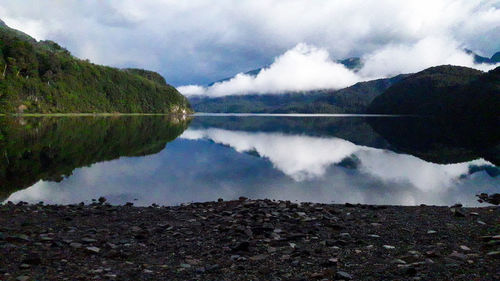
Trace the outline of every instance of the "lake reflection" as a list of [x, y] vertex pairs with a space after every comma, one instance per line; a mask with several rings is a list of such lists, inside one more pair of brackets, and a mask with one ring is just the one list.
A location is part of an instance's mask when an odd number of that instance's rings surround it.
[[[82, 202], [104, 195], [111, 203], [120, 204], [130, 201], [138, 205], [160, 204], [173, 205], [186, 202], [215, 200], [219, 198], [234, 199], [240, 196], [320, 202], [417, 205], [422, 204], [448, 205], [460, 202], [466, 205], [477, 205], [474, 194], [500, 192], [500, 181], [498, 163], [498, 139], [495, 133], [484, 134], [460, 130], [432, 127], [437, 124], [424, 119], [336, 117], [271, 117], [197, 116], [192, 120], [182, 120], [163, 117], [123, 117], [109, 118], [97, 117], [1, 119], [0, 152], [6, 159], [0, 167], [1, 194], [8, 200], [65, 204]], [[471, 134], [462, 141], [450, 133]], [[488, 124], [484, 125], [478, 132], [486, 132]]]

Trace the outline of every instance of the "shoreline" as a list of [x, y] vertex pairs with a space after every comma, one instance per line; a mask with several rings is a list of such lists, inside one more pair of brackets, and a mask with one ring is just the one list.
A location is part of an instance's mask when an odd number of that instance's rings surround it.
[[193, 203], [178, 206], [162, 207], [155, 205], [144, 207], [108, 205], [103, 197], [98, 202], [87, 205], [32, 205], [21, 202], [17, 204], [9, 203], [0, 206], [0, 271], [0, 279], [9, 280], [139, 280], [498, 280], [500, 273], [498, 266], [500, 254], [500, 208], [493, 206], [474, 208], [426, 206], [403, 206], [296, 203], [281, 201], [240, 199], [232, 201]]

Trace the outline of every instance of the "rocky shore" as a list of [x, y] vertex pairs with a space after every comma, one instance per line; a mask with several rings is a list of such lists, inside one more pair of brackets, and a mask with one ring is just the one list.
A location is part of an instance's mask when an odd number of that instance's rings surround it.
[[239, 199], [235, 201], [196, 203], [172, 207], [134, 207], [130, 202], [124, 206], [110, 206], [103, 197], [93, 204], [61, 206], [25, 203], [0, 205], [0, 280], [456, 280], [500, 280], [500, 209], [496, 207], [475, 208], [423, 206], [408, 207], [394, 206], [302, 204], [280, 201]]

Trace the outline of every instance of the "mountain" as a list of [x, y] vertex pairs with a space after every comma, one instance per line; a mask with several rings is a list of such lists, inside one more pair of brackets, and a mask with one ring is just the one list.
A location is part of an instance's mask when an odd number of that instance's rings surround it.
[[282, 94], [233, 95], [229, 96], [215, 98], [205, 97], [190, 97], [190, 102], [194, 110], [198, 112], [233, 113], [364, 113], [367, 107], [373, 99], [384, 91], [393, 84], [407, 76], [405, 75], [398, 75], [398, 76], [386, 79], [381, 79], [358, 83], [350, 87], [339, 90], [321, 90]]
[[375, 98], [368, 108], [368, 113], [389, 114], [431, 115], [447, 117], [472, 116], [484, 118], [498, 118], [500, 105], [500, 67], [485, 73], [481, 71], [465, 67], [447, 65], [429, 68], [410, 76], [391, 86], [381, 95]]
[[484, 57], [479, 55], [472, 51], [468, 49], [465, 49], [465, 52], [470, 55], [473, 55], [475, 64], [476, 63], [480, 63], [493, 64], [500, 63], [500, 52], [495, 53], [491, 58]]
[[167, 84], [161, 75], [155, 72], [137, 69], [119, 69], [93, 64], [87, 60], [83, 60], [73, 57], [68, 51], [52, 41], [37, 41], [26, 34], [8, 27], [4, 22], [0, 21], [0, 113], [28, 112], [41, 113], [111, 112], [134, 113], [164, 113], [189, 111], [189, 102], [175, 88]]
[[494, 54], [490, 59], [490, 61], [491, 61], [495, 63], [500, 63], [500, 52], [498, 52]]

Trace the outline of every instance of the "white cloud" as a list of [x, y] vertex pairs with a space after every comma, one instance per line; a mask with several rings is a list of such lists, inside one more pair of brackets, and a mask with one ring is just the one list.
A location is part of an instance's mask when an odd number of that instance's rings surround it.
[[358, 76], [341, 64], [334, 62], [330, 57], [327, 50], [301, 43], [292, 49], [277, 57], [270, 67], [262, 69], [256, 77], [240, 73], [228, 81], [217, 83], [205, 89], [199, 86], [193, 86], [179, 87], [179, 91], [186, 95], [197, 95], [204, 94], [214, 97], [234, 94], [265, 93], [280, 93], [288, 91], [301, 91], [314, 89], [337, 88], [346, 87], [355, 83], [359, 80]]
[[[285, 0], [220, 0], [216, 1], [202, 0], [185, 1], [161, 0], [60, 1], [56, 0], [37, 1], [27, 0], [22, 1], [1, 1], [0, 17], [14, 27], [26, 31], [39, 39], [53, 39], [65, 46], [77, 56], [87, 58], [98, 63], [119, 66], [136, 66], [160, 71], [172, 85], [193, 84], [205, 84], [236, 73], [271, 63], [271, 59], [291, 49], [302, 41], [325, 50], [335, 59], [375, 53], [387, 46], [411, 46], [427, 38], [450, 38], [461, 45], [488, 56], [500, 49], [500, 8], [498, 0], [410, 0], [406, 1], [384, 0]], [[279, 81], [265, 82], [278, 88]]]
[[411, 155], [400, 154], [384, 150], [361, 146], [339, 138], [325, 138], [297, 135], [287, 135], [275, 133], [253, 133], [211, 128], [202, 130], [190, 129], [186, 130], [179, 138], [194, 140], [201, 139], [208, 139], [217, 143], [229, 146], [239, 152], [257, 151], [260, 156], [268, 159], [276, 168], [296, 181], [312, 180], [323, 177], [330, 166], [339, 163], [347, 157], [354, 155], [360, 160], [359, 171], [389, 183], [409, 184], [420, 191], [429, 192], [441, 192], [452, 187], [460, 180], [460, 176], [468, 173], [469, 165], [491, 165], [491, 163], [481, 159], [468, 162], [444, 165], [427, 162]]
[[363, 57], [365, 62], [364, 66], [359, 73], [362, 77], [373, 76], [387, 77], [403, 73], [410, 73], [417, 72], [429, 67], [449, 64], [470, 67], [482, 70], [494, 69], [495, 65], [479, 64], [475, 64], [472, 55], [466, 53], [463, 47], [453, 40], [447, 38], [429, 37], [419, 41], [412, 45], [392, 44], [386, 46], [378, 50]]
[[362, 68], [357, 72], [348, 69], [330, 58], [327, 50], [302, 43], [278, 57], [274, 61], [269, 67], [263, 69], [255, 76], [240, 73], [229, 80], [216, 83], [208, 87], [196, 85], [183, 86], [178, 88], [180, 92], [187, 96], [200, 95], [215, 97], [230, 95], [257, 94], [279, 94], [287, 92], [293, 92], [323, 89], [338, 89], [350, 86], [358, 82], [393, 76], [404, 73], [414, 73], [433, 66], [448, 64], [470, 67], [486, 71], [494, 68], [499, 65], [475, 64], [472, 55], [465, 52], [463, 47], [453, 40], [448, 38], [428, 37], [410, 45], [404, 44], [390, 44], [362, 57], [364, 63]]

